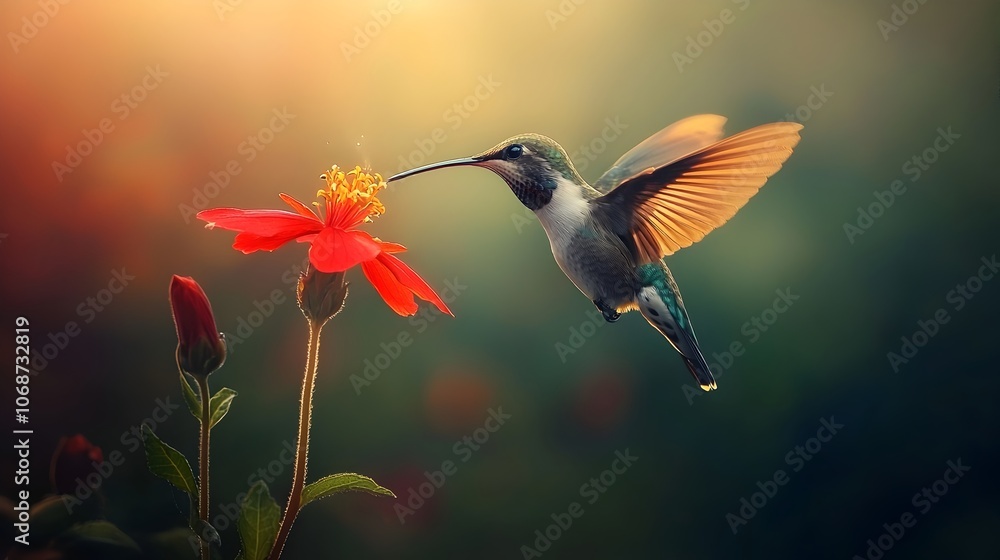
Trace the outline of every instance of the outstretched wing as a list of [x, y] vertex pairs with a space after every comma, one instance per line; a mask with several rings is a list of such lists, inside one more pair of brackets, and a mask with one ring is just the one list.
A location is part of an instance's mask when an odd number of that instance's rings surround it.
[[627, 152], [612, 165], [593, 185], [598, 191], [607, 192], [626, 180], [630, 179], [651, 168], [659, 168], [695, 151], [710, 145], [723, 138], [723, 127], [727, 118], [718, 115], [704, 114], [685, 118], [657, 132]]
[[798, 142], [801, 125], [797, 123], [783, 122], [763, 125], [734, 135], [709, 146], [701, 148], [670, 163], [627, 179], [609, 192], [591, 201], [595, 208], [619, 235], [632, 236], [640, 263], [652, 262], [693, 244], [731, 218], [785, 162]]

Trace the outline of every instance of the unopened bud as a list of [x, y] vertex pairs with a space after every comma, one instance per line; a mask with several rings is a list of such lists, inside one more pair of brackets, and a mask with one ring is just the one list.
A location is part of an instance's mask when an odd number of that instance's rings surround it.
[[318, 270], [310, 264], [305, 271], [300, 274], [297, 291], [298, 304], [303, 314], [309, 319], [321, 325], [340, 312], [344, 305], [347, 296], [349, 284], [345, 282], [345, 272], [325, 273]]
[[193, 376], [204, 377], [221, 367], [226, 358], [226, 344], [217, 327], [208, 298], [198, 283], [189, 277], [181, 277], [174, 275], [170, 285], [170, 301], [179, 343], [176, 355], [180, 369]]

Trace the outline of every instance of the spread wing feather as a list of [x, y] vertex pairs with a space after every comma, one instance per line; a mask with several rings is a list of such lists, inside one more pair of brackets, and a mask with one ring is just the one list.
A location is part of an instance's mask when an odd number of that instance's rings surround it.
[[653, 262], [693, 244], [730, 219], [786, 161], [799, 140], [800, 123], [785, 123], [766, 124], [734, 135], [659, 166], [652, 166], [620, 183], [607, 193], [591, 201], [620, 235], [630, 236], [634, 243], [640, 263]]
[[652, 135], [619, 158], [593, 185], [599, 191], [606, 192], [626, 180], [636, 176], [650, 168], [661, 167], [695, 151], [710, 145], [723, 138], [723, 127], [727, 118], [718, 115], [702, 114], [682, 119]]

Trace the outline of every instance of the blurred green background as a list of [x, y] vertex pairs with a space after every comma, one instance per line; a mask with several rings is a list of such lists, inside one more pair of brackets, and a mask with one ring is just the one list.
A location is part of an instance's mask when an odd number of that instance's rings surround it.
[[[240, 391], [228, 418], [213, 431], [213, 517], [220, 520], [257, 470], [272, 467], [270, 488], [283, 505], [291, 471], [279, 463], [284, 443], [293, 442], [307, 330], [289, 289], [305, 245], [245, 256], [231, 249], [232, 233], [206, 230], [189, 215], [200, 207], [278, 208], [278, 191], [310, 201], [326, 166], [368, 164], [385, 175], [422, 163], [470, 155], [519, 132], [541, 132], [561, 142], [590, 181], [640, 140], [679, 118], [709, 112], [729, 116], [728, 133], [781, 119], [803, 122], [802, 141], [786, 165], [728, 225], [669, 260], [707, 356], [722, 372], [717, 393], [689, 395], [690, 376], [667, 343], [635, 313], [612, 325], [592, 322], [592, 306], [556, 268], [543, 231], [498, 178], [482, 169], [452, 169], [409, 179], [381, 196], [388, 210], [368, 231], [409, 247], [405, 260], [450, 301], [456, 316], [404, 319], [391, 312], [356, 269], [346, 309], [327, 328], [322, 348], [310, 466], [312, 478], [342, 470], [369, 474], [401, 498], [344, 495], [309, 505], [291, 532], [286, 558], [524, 558], [557, 516], [577, 501], [584, 513], [541, 554], [545, 558], [846, 558], [861, 555], [907, 511], [917, 520], [884, 554], [888, 558], [995, 558], [1000, 550], [996, 341], [1000, 280], [971, 280], [997, 251], [1000, 6], [993, 2], [556, 2], [279, 2], [207, 0], [197, 2], [67, 3], [51, 16], [36, 2], [3, 2], [0, 108], [2, 302], [6, 322], [26, 315], [39, 352], [73, 320], [81, 331], [36, 361], [32, 382], [33, 496], [48, 492], [47, 463], [59, 437], [79, 433], [126, 460], [102, 485], [107, 517], [137, 539], [184, 524], [184, 496], [151, 474], [126, 434], [167, 398], [180, 405], [167, 288], [171, 274], [193, 275], [209, 293], [221, 329], [231, 334], [262, 317], [211, 381]], [[181, 408], [156, 426], [159, 436], [194, 458], [197, 422]], [[448, 459], [458, 464], [456, 473], [400, 523], [399, 508]], [[942, 307], [948, 315], [912, 358], [894, 368], [889, 358]], [[925, 510], [912, 496], [933, 485], [958, 458], [971, 469]], [[601, 494], [580, 488], [626, 451], [638, 459]], [[462, 445], [499, 408], [511, 417], [475, 451]], [[843, 427], [806, 460], [796, 453], [831, 418]], [[135, 278], [109, 302], [88, 305], [122, 268]], [[753, 495], [781, 468], [788, 479], [771, 497]], [[229, 521], [219, 523], [227, 559], [239, 548]], [[379, 357], [403, 332], [414, 340], [390, 360]], [[777, 289], [799, 297], [782, 313], [773, 312]], [[253, 313], [276, 289], [283, 295], [266, 318]], [[390, 365], [358, 390], [367, 362]], [[762, 500], [734, 526], [743, 500]], [[5, 356], [13, 355], [12, 335], [1, 340]]]

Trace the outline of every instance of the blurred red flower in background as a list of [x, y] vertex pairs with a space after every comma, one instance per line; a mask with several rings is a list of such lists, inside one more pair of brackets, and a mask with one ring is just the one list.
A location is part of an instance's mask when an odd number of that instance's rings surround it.
[[80, 482], [85, 481], [88, 475], [97, 471], [97, 466], [103, 463], [103, 454], [101, 448], [92, 444], [81, 433], [70, 437], [63, 437], [59, 440], [50, 465], [50, 480], [55, 494], [73, 494]]
[[279, 210], [247, 210], [231, 208], [220, 208], [201, 211], [196, 216], [206, 222], [209, 229], [216, 227], [239, 232], [232, 247], [247, 254], [260, 250], [271, 251], [291, 241], [310, 243], [309, 260], [316, 269], [325, 273], [343, 272], [359, 263], [366, 277], [393, 311], [404, 316], [413, 315], [418, 309], [414, 295], [433, 304], [442, 312], [453, 315], [441, 298], [411, 269], [393, 254], [406, 251], [402, 245], [384, 242], [356, 228], [386, 211], [376, 194], [387, 185], [380, 175], [364, 172], [359, 166], [346, 174], [335, 165], [322, 176], [328, 185], [316, 194], [325, 201], [323, 217], [300, 201], [284, 193], [278, 195], [295, 211]]
[[488, 416], [488, 408], [495, 403], [496, 389], [489, 376], [479, 372], [477, 366], [469, 365], [462, 366], [454, 365], [438, 369], [428, 378], [425, 386], [424, 403], [425, 413], [429, 426], [439, 433], [455, 437], [460, 437], [482, 426], [484, 421]]
[[629, 372], [615, 369], [600, 369], [596, 372], [582, 378], [576, 388], [575, 413], [579, 426], [596, 435], [609, 433], [620, 426], [626, 419], [633, 400], [633, 382]]

